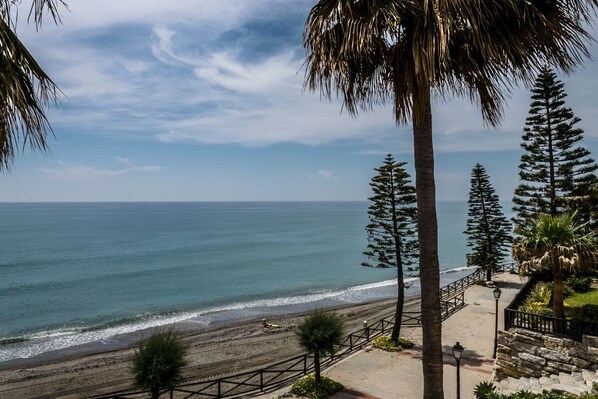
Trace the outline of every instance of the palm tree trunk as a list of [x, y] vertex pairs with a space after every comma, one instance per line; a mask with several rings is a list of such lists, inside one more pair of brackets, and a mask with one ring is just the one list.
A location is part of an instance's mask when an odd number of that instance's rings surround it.
[[315, 380], [318, 385], [321, 381], [321, 377], [320, 372], [321, 374], [320, 362], [319, 351], [317, 350], [315, 351], [314, 352], [314, 362]]
[[421, 312], [422, 318], [423, 348], [422, 354], [424, 393], [424, 399], [443, 399], [443, 366], [441, 334], [441, 313], [439, 289], [438, 232], [435, 199], [434, 158], [433, 148], [431, 103], [429, 82], [419, 83], [413, 99], [413, 117], [414, 151], [416, 183], [418, 236], [420, 249]]
[[553, 317], [564, 319], [565, 318], [564, 305], [564, 274], [562, 268], [556, 263], [553, 270]]
[[[405, 287], [400, 248], [400, 237], [395, 235], [395, 246], [397, 265], [397, 281], [398, 293], [396, 306], [395, 313], [395, 320], [392, 331], [391, 336], [391, 340], [395, 342], [399, 340], [400, 332], [402, 321], [402, 317], [404, 302], [404, 289]], [[396, 225], [396, 219], [394, 222]]]

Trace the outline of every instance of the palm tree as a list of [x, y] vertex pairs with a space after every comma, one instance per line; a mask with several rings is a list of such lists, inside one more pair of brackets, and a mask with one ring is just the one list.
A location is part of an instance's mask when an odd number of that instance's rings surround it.
[[308, 15], [303, 41], [307, 51], [306, 68], [306, 87], [329, 98], [334, 94], [341, 95], [347, 110], [356, 115], [359, 109], [368, 110], [379, 104], [391, 102], [397, 124], [412, 123], [413, 127], [421, 275], [424, 383], [424, 399], [443, 399], [437, 218], [436, 214], [431, 99], [464, 96], [479, 103], [485, 122], [496, 126], [501, 118], [503, 100], [509, 89], [519, 82], [532, 82], [539, 65], [552, 64], [568, 72], [588, 54], [586, 44], [590, 37], [581, 25], [590, 20], [596, 4], [595, 0], [537, 0], [533, 2], [502, 0], [482, 3], [476, 0], [319, 0]]
[[318, 385], [321, 381], [320, 355], [332, 354], [334, 351], [334, 346], [340, 344], [343, 333], [343, 322], [341, 318], [335, 314], [318, 311], [305, 317], [304, 321], [297, 326], [296, 333], [300, 345], [307, 351], [314, 354], [315, 381]]
[[[14, 158], [15, 152], [19, 147], [28, 144], [32, 150], [44, 150], [48, 147], [46, 137], [52, 131], [44, 111], [44, 107], [57, 102], [59, 94], [58, 88], [36, 61], [16, 35], [16, 8], [19, 2], [12, 0], [0, 0], [0, 153], [0, 171], [9, 170]], [[61, 0], [33, 0], [28, 18], [33, 17], [36, 27], [40, 29], [44, 13], [50, 14], [55, 23], [59, 23], [58, 7], [67, 5]]]
[[187, 363], [185, 358], [187, 354], [187, 346], [171, 331], [155, 333], [146, 340], [141, 342], [138, 348], [136, 349], [132, 359], [132, 366], [131, 370], [134, 378], [134, 384], [138, 387], [149, 391], [152, 399], [158, 399], [160, 395], [160, 391], [164, 389], [168, 389], [172, 390], [182, 379], [182, 369]]
[[513, 246], [514, 257], [524, 269], [532, 269], [536, 270], [551, 269], [553, 277], [553, 316], [559, 318], [565, 318], [564, 307], [564, 273], [568, 271], [574, 271], [594, 268], [598, 267], [598, 244], [596, 230], [585, 232], [586, 223], [578, 223], [575, 219], [577, 212], [571, 214], [567, 213], [555, 216], [551, 216], [547, 214], [542, 214], [533, 220], [530, 228], [520, 232], [521, 236], [517, 238]]

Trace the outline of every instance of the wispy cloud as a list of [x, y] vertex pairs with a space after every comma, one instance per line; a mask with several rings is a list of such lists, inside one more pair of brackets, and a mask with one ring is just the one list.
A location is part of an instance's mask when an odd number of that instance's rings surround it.
[[123, 157], [116, 157], [115, 161], [122, 166], [118, 168], [102, 168], [81, 164], [73, 164], [61, 161], [57, 162], [58, 167], [54, 168], [40, 168], [39, 171], [43, 174], [50, 177], [63, 180], [89, 180], [99, 178], [103, 178], [123, 175], [131, 173], [152, 173], [163, 169], [162, 167], [156, 166], [143, 166], [135, 164], [131, 159]]
[[[300, 45], [300, 31], [310, 5], [309, 1], [288, 2], [283, 0], [246, 2], [209, 0], [203, 1], [181, 0], [174, 3], [107, 0], [100, 6], [90, 0], [81, 0], [71, 6], [71, 12], [65, 14], [63, 26], [29, 37], [30, 42], [68, 98], [61, 110], [50, 112], [53, 125], [83, 134], [109, 135], [170, 143], [183, 142], [206, 144], [237, 144], [249, 147], [258, 147], [282, 143], [317, 145], [355, 139], [363, 143], [363, 153], [388, 153], [391, 142], [395, 153], [412, 151], [410, 126], [397, 129], [389, 106], [355, 118], [341, 112], [342, 106], [339, 100], [322, 101], [318, 94], [303, 92], [303, 70], [304, 52]], [[435, 148], [438, 152], [518, 150], [521, 132], [529, 104], [529, 94], [525, 88], [513, 93], [502, 125], [496, 130], [485, 128], [476, 106], [460, 99], [434, 104], [434, 126]], [[598, 115], [587, 100], [598, 87], [598, 80], [580, 78], [584, 83], [571, 87], [579, 97], [571, 95], [568, 100], [582, 118], [587, 138], [598, 141], [598, 131], [588, 129], [598, 123]], [[596, 63], [588, 62], [583, 76], [591, 76], [598, 68]]]
[[317, 174], [325, 180], [330, 180], [333, 176], [333, 172], [328, 170], [327, 170], [322, 169], [317, 171]]

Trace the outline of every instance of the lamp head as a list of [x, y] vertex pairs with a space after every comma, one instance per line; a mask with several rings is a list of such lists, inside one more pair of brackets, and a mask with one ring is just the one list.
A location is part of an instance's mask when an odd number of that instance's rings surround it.
[[452, 347], [452, 351], [453, 355], [456, 360], [460, 360], [461, 358], [462, 353], [464, 349], [460, 344], [459, 342], [455, 342], [457, 343]]
[[493, 294], [496, 300], [498, 300], [500, 298], [502, 291], [501, 292], [500, 288], [496, 287], [493, 291]]

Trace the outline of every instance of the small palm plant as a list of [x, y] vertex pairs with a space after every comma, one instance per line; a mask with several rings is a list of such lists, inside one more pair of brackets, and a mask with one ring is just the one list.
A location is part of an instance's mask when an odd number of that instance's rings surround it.
[[182, 379], [182, 370], [186, 363], [187, 347], [183, 341], [171, 331], [156, 333], [140, 343], [133, 356], [131, 369], [134, 379], [134, 383], [136, 387], [149, 391], [152, 399], [158, 399], [160, 395], [160, 391], [164, 389], [173, 389]]
[[320, 369], [320, 355], [332, 354], [334, 350], [334, 346], [340, 344], [344, 329], [342, 320], [337, 314], [318, 311], [305, 317], [304, 321], [297, 326], [296, 333], [300, 344], [305, 350], [314, 354], [314, 358], [315, 378], [316, 384], [320, 384], [321, 380]]
[[515, 242], [513, 246], [513, 254], [515, 259], [520, 262], [522, 267], [538, 270], [543, 269], [552, 269], [553, 279], [553, 317], [564, 318], [564, 272], [569, 271], [576, 271], [595, 268], [598, 264], [598, 244], [596, 231], [586, 232], [587, 223], [580, 223], [575, 220], [576, 212], [572, 214], [567, 213], [552, 217], [546, 214], [542, 214], [533, 220], [530, 228], [520, 232], [521, 236]]

